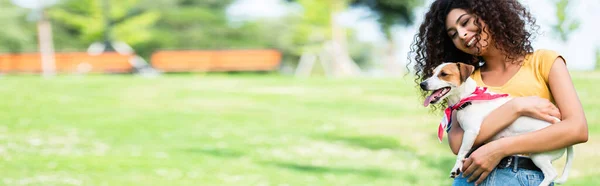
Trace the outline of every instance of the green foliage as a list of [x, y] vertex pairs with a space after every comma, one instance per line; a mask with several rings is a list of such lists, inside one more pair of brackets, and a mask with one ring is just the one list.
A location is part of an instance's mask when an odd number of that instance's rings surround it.
[[8, 0], [0, 0], [0, 23], [2, 23], [2, 29], [0, 29], [0, 52], [16, 52], [29, 51], [36, 50], [36, 39], [35, 35], [36, 31], [35, 22], [26, 22], [27, 18], [28, 10], [20, 8], [15, 6]]
[[329, 0], [325, 1], [321, 0], [297, 0], [297, 3], [303, 8], [301, 13], [299, 22], [293, 26], [293, 43], [298, 46], [296, 54], [299, 55], [305, 52], [311, 52], [315, 53], [321, 50], [324, 41], [331, 40], [332, 38], [332, 14], [336, 11], [331, 2], [337, 0]]
[[576, 19], [571, 17], [567, 12], [569, 3], [569, 0], [556, 0], [555, 3], [556, 8], [556, 12], [557, 24], [553, 25], [552, 27], [555, 32], [560, 38], [565, 43], [568, 39], [568, 35], [579, 28], [580, 24], [580, 21]]
[[256, 49], [265, 48], [272, 48], [277, 41], [278, 37], [272, 37], [280, 34], [270, 30], [264, 30], [274, 25], [262, 25], [258, 22], [251, 22], [233, 23], [227, 19], [225, 10], [234, 0], [214, 0], [210, 1], [202, 0], [187, 0], [183, 1], [161, 0], [156, 1], [152, 0], [147, 0], [140, 4], [142, 9], [157, 10], [162, 15], [153, 27], [152, 32], [155, 37], [150, 40], [148, 44], [135, 46], [138, 48], [143, 48], [148, 54], [157, 49], [177, 50], [200, 49], [241, 49], [252, 48]]
[[413, 9], [423, 4], [424, 1], [418, 0], [351, 0], [351, 5], [354, 7], [366, 7], [371, 10], [376, 17], [385, 36], [389, 40], [391, 40], [392, 36], [391, 28], [396, 25], [407, 26], [413, 24], [414, 18], [414, 14]]
[[[331, 0], [325, 1], [303, 0], [286, 0], [289, 2], [296, 2], [302, 5], [305, 9], [309, 9], [315, 12], [320, 12], [321, 15], [328, 15], [323, 11], [319, 11], [318, 8], [325, 9], [332, 5], [345, 9], [349, 5], [353, 7], [365, 7], [372, 11], [376, 16], [384, 34], [388, 39], [392, 37], [391, 28], [395, 25], [401, 25], [405, 26], [413, 24], [414, 16], [413, 9], [423, 4], [423, 1], [419, 0]], [[327, 19], [322, 16], [319, 19]], [[318, 2], [318, 5], [312, 4]]]
[[[180, 0], [176, 1], [170, 0], [109, 0], [109, 23], [114, 26], [110, 33], [110, 39], [120, 40], [132, 45], [138, 54], [148, 58], [153, 51], [160, 49], [178, 49], [182, 50], [191, 49], [221, 49], [244, 48], [266, 48], [273, 39], [261, 36], [267, 34], [259, 33], [262, 29], [261, 25], [250, 23], [244, 23], [237, 25], [231, 25], [225, 14], [225, 10], [233, 0]], [[105, 8], [102, 4], [104, 0], [67, 0], [51, 9], [50, 13], [57, 33], [55, 39], [58, 50], [82, 50], [93, 42], [103, 41], [107, 21], [103, 17]], [[261, 38], [265, 40], [255, 40]]]
[[[332, 15], [347, 9], [352, 0], [298, 0], [295, 5], [299, 5], [301, 11], [295, 12], [278, 18], [260, 19], [238, 22], [227, 19], [226, 8], [236, 0], [108, 0], [108, 21], [104, 18], [105, 13], [104, 0], [61, 0], [60, 3], [47, 10], [52, 25], [55, 50], [59, 52], [70, 51], [84, 51], [92, 43], [104, 40], [107, 23], [113, 26], [108, 38], [123, 41], [132, 46], [138, 54], [148, 59], [155, 50], [222, 49], [261, 49], [265, 48], [276, 49], [284, 53], [284, 63], [295, 63], [304, 51], [320, 51], [324, 41], [332, 40]], [[28, 11], [15, 6], [7, 0], [0, 0], [1, 9], [0, 20], [6, 27], [0, 31], [0, 51], [37, 51], [36, 22], [27, 22], [26, 18]], [[352, 58], [361, 66], [371, 59], [373, 46], [356, 40], [354, 30], [346, 29], [347, 47]]]
[[[135, 13], [135, 7], [139, 0], [108, 0], [111, 7], [107, 10], [104, 8], [102, 0], [69, 0], [49, 10], [48, 13], [52, 20], [74, 32], [75, 36], [79, 38], [82, 43], [89, 44], [104, 40], [104, 33], [107, 28], [107, 23], [111, 24], [115, 27], [111, 31], [110, 37], [116, 40], [123, 41], [132, 45], [136, 45], [149, 41], [153, 36], [149, 29], [157, 21], [160, 15], [157, 11], [147, 11]], [[108, 21], [104, 17], [104, 11], [108, 11]]]

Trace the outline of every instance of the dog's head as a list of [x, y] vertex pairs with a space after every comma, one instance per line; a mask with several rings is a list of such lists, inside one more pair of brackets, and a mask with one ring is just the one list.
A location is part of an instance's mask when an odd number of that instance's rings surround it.
[[433, 75], [420, 83], [420, 87], [425, 91], [433, 91], [425, 100], [424, 105], [426, 107], [430, 104], [435, 104], [439, 103], [444, 99], [450, 95], [458, 92], [453, 90], [459, 87], [467, 80], [474, 70], [474, 66], [463, 63], [458, 62], [456, 63], [443, 63], [435, 68]]

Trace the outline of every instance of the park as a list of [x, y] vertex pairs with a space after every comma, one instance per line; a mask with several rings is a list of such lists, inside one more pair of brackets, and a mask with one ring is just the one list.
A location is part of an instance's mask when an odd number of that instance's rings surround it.
[[[395, 4], [377, 0], [377, 6], [357, 0], [318, 0], [276, 1], [281, 5], [290, 6], [293, 13], [281, 17], [239, 21], [228, 20], [227, 8], [246, 0], [181, 0], [61, 0], [42, 9], [21, 7], [9, 0], [0, 0], [0, 20], [8, 25], [0, 32], [0, 105], [0, 185], [258, 185], [262, 186], [321, 185], [452, 185], [448, 174], [456, 158], [445, 139], [440, 143], [437, 138], [437, 130], [442, 114], [424, 107], [410, 67], [405, 62], [407, 46], [394, 42], [394, 31], [409, 25], [419, 25], [418, 8], [427, 7], [430, 2], [410, 1]], [[596, 87], [600, 79], [600, 71], [591, 68], [571, 70], [570, 74], [584, 109], [589, 129], [589, 141], [574, 146], [576, 155], [567, 186], [600, 185], [600, 143], [597, 139], [600, 135], [600, 89]], [[382, 33], [380, 44], [356, 40], [357, 30], [335, 23], [334, 15], [352, 8], [360, 8], [381, 17], [394, 16], [393, 23], [374, 19]], [[44, 25], [51, 23], [52, 45], [39, 44]], [[554, 168], [562, 170], [565, 157], [555, 161]], [[409, 9], [407, 14], [385, 12]], [[297, 6], [312, 14], [296, 13]]]

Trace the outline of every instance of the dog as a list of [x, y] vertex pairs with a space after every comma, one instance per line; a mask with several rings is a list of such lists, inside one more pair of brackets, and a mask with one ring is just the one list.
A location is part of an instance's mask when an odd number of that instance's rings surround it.
[[[445, 62], [435, 68], [432, 76], [424, 80], [419, 86], [424, 90], [433, 92], [425, 99], [424, 106], [426, 107], [431, 104], [437, 104], [446, 98], [449, 106], [445, 113], [445, 118], [438, 129], [438, 137], [441, 141], [445, 127], [443, 123], [452, 117], [452, 112], [456, 112], [456, 118], [461, 127], [464, 131], [464, 135], [462, 141], [457, 157], [456, 162], [450, 173], [452, 178], [458, 176], [463, 165], [462, 161], [470, 151], [479, 132], [481, 124], [486, 116], [501, 105], [512, 99], [508, 94], [498, 94], [488, 91], [486, 87], [478, 87], [476, 82], [470, 76], [474, 70], [474, 66], [458, 62]], [[565, 148], [541, 153], [532, 154], [530, 157], [536, 166], [542, 170], [544, 178], [540, 185], [547, 186], [557, 177], [557, 172], [552, 166], [552, 161], [561, 157], [567, 150], [567, 158], [564, 170], [562, 176], [554, 183], [561, 184], [566, 182], [572, 162], [573, 156], [573, 147], [571, 146]], [[509, 126], [494, 136], [491, 140], [496, 140], [503, 137], [518, 135], [538, 130], [551, 125], [551, 123], [525, 116], [522, 116], [517, 119]]]

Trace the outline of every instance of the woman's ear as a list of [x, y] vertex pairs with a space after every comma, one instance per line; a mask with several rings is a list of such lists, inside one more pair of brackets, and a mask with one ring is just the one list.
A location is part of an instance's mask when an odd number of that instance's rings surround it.
[[459, 62], [457, 62], [457, 66], [460, 73], [461, 81], [462, 82], [464, 82], [474, 71], [475, 67], [472, 65], [467, 64]]

